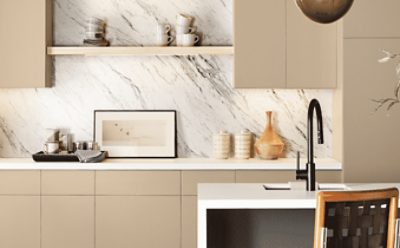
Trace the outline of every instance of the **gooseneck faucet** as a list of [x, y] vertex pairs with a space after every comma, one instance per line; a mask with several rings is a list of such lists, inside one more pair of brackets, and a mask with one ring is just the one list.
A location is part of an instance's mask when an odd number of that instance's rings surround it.
[[307, 149], [308, 147], [307, 157], [308, 161], [306, 165], [306, 170], [300, 170], [300, 167], [296, 171], [296, 180], [306, 180], [307, 191], [315, 191], [316, 187], [315, 173], [314, 152], [314, 139], [313, 135], [314, 125], [314, 110], [317, 118], [317, 124], [318, 144], [324, 144], [323, 133], [323, 123], [321, 107], [319, 101], [314, 99], [309, 103], [307, 126]]

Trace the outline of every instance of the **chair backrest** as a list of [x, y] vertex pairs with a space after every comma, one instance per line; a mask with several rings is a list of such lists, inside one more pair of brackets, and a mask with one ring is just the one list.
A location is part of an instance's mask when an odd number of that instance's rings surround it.
[[[320, 245], [326, 240], [326, 248], [394, 248], [395, 234], [399, 192], [396, 188], [382, 190], [364, 191], [323, 192], [318, 193], [314, 237], [314, 248], [325, 247]], [[325, 235], [325, 240], [321, 237]]]

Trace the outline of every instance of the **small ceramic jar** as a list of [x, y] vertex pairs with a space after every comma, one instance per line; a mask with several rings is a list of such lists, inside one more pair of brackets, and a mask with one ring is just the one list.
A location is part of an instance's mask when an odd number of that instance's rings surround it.
[[224, 131], [222, 131], [219, 133], [214, 135], [213, 138], [213, 154], [214, 158], [219, 159], [228, 159], [230, 154], [231, 149], [230, 138], [230, 134]]
[[251, 156], [251, 149], [253, 141], [252, 134], [251, 132], [247, 130], [243, 130], [240, 134], [235, 135], [235, 158], [240, 159], [249, 159]]

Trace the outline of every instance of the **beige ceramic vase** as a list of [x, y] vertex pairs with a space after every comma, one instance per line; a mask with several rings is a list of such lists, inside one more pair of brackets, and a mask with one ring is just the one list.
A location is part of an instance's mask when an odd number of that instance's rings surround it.
[[281, 138], [280, 137], [275, 131], [272, 125], [272, 111], [268, 111], [267, 113], [266, 111], [267, 117], [267, 126], [264, 132], [256, 143], [255, 145], [255, 149], [256, 153], [261, 159], [270, 160], [278, 159], [282, 153], [284, 148], [284, 143], [283, 143]]

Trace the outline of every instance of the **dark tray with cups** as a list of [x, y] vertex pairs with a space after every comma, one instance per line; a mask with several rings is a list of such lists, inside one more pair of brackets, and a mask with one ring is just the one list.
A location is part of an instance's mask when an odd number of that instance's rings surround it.
[[91, 163], [95, 163], [103, 161], [106, 157], [106, 152], [104, 151], [99, 152], [99, 155], [98, 155], [94, 157], [88, 157], [83, 161], [81, 161], [76, 153], [56, 153], [52, 154], [41, 151], [32, 155], [33, 160], [36, 162], [74, 162]]
[[33, 160], [36, 162], [79, 162], [79, 159], [77, 155], [73, 153], [60, 153], [50, 154], [42, 151], [32, 155]]

